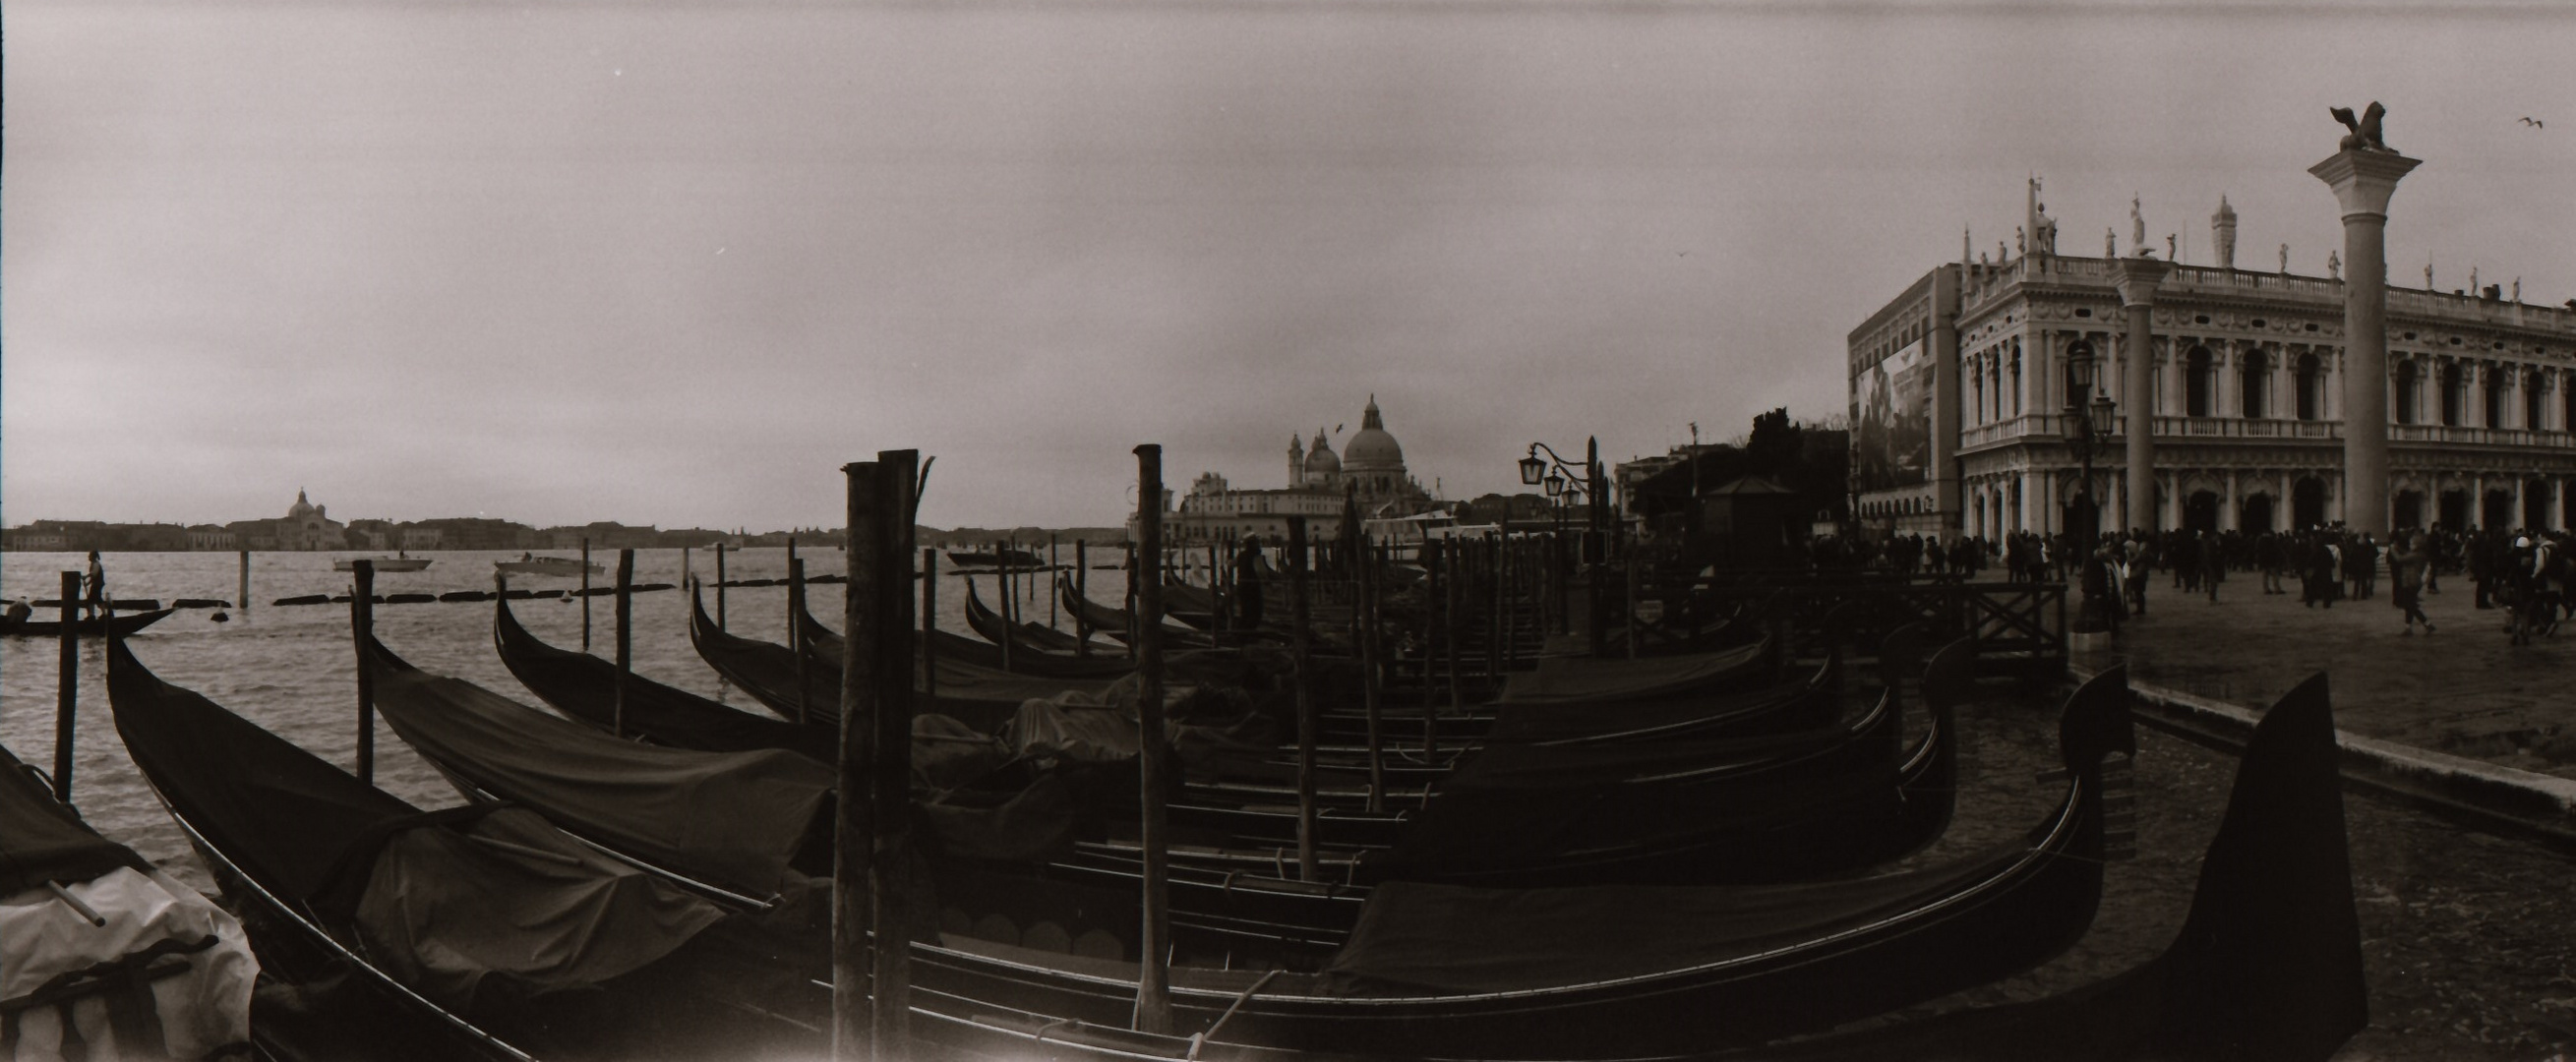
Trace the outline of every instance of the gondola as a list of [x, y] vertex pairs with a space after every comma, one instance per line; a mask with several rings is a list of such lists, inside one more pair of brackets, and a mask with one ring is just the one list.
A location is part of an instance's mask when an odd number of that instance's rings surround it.
[[1895, 1059], [1937, 1059], [1946, 1062], [2051, 1062], [2060, 1058], [2136, 1062], [2148, 1059], [2223, 1058], [2294, 1062], [2324, 1062], [2369, 1021], [2365, 974], [2340, 788], [2339, 755], [2326, 676], [2319, 672], [2284, 695], [2260, 718], [2242, 754], [2221, 824], [2206, 853], [2190, 910], [2172, 943], [2158, 956], [2130, 970], [2041, 1000], [1959, 1011], [1761, 1050], [1719, 1055], [1708, 1062], [1871, 1062]]
[[1032, 552], [1013, 548], [996, 550], [964, 550], [950, 549], [943, 551], [953, 565], [990, 568], [1006, 565], [1016, 568], [1035, 568], [1045, 564], [1044, 558]]
[[120, 640], [109, 642], [107, 668], [114, 721], [135, 764], [244, 916], [263, 968], [290, 986], [253, 1025], [262, 1046], [275, 1057], [526, 1060], [537, 1056], [604, 1059], [697, 1058], [821, 1052], [829, 1001], [811, 982], [828, 970], [805, 933], [725, 910], [575, 841], [524, 809], [473, 807], [424, 812], [145, 669]]
[[[1553, 747], [1505, 746], [1482, 751], [1402, 817], [1355, 815], [1318, 822], [1321, 836], [1357, 850], [1338, 853], [1336, 879], [1364, 884], [1411, 880], [1505, 887], [1613, 883], [1641, 885], [1766, 882], [1861, 869], [1899, 857], [1930, 843], [1946, 828], [1955, 799], [1956, 693], [1925, 697], [1930, 723], [1910, 748], [1899, 748], [1901, 715], [1890, 691], [1864, 716], [1831, 732], [1740, 739]], [[1294, 817], [1286, 808], [1173, 807], [1172, 821], [1280, 843], [1294, 842]], [[1973, 643], [1962, 641], [1937, 654], [1925, 684], [1955, 690], [1974, 661]]]
[[[801, 677], [795, 652], [783, 645], [731, 635], [717, 627], [693, 585], [689, 634], [697, 653], [724, 678], [782, 718], [838, 729], [841, 669], [810, 653]], [[1017, 711], [1023, 700], [1033, 696], [1050, 696], [1063, 690], [1057, 683], [1080, 680], [1042, 680], [1019, 676], [994, 677], [993, 673], [942, 664], [939, 693], [929, 696], [923, 709], [956, 718], [980, 732], [994, 732]]]
[[[2047, 998], [1874, 1023], [1858, 1031], [1712, 1051], [1709, 1044], [1688, 1045], [1681, 1052], [1702, 1062], [2055, 1062], [2066, 1059], [2142, 1062], [2147, 1059], [2232, 1058], [2324, 1062], [2368, 1022], [2367, 997], [2336, 763], [2338, 752], [2322, 674], [2293, 690], [2266, 714], [2244, 752], [2221, 827], [2209, 848], [2185, 926], [2163, 954], [2126, 972]], [[1249, 1035], [1234, 1022], [1183, 1021], [1172, 1036], [1132, 1032], [1122, 1016], [1094, 1022], [988, 998], [925, 990], [916, 983], [915, 1041], [969, 1057], [1074, 1062], [1205, 1059], [1233, 1062], [1312, 1062], [1320, 1056]], [[1445, 1047], [1449, 1058], [1496, 1057], [1480, 1036]], [[1627, 1048], [1627, 1026], [1589, 1027], [1614, 1050]]]
[[967, 579], [965, 585], [964, 616], [970, 629], [998, 646], [1008, 641], [1014, 649], [1031, 648], [1044, 652], [1071, 652], [1081, 641], [1077, 637], [1041, 624], [1027, 623], [1015, 624], [993, 611], [983, 603], [972, 579]]
[[602, 729], [617, 730], [670, 747], [720, 752], [785, 749], [827, 764], [837, 758], [837, 734], [831, 730], [745, 712], [632, 673], [628, 675], [623, 722], [619, 721], [615, 690], [615, 664], [595, 656], [549, 646], [523, 627], [506, 601], [495, 601], [493, 626], [496, 651], [510, 672], [536, 696], [565, 715]]
[[[96, 614], [75, 619], [73, 629], [77, 637], [98, 637], [106, 630], [118, 637], [130, 635], [159, 621], [175, 610], [165, 608], [114, 616], [104, 619]], [[47, 637], [61, 637], [63, 626], [61, 620], [39, 620], [31, 619], [14, 621], [0, 619], [0, 636]]]
[[[1072, 581], [1058, 578], [1057, 590], [1063, 609], [1077, 616], [1090, 629], [1122, 642], [1127, 641], [1132, 622], [1131, 614], [1126, 610], [1090, 601], [1077, 592]], [[1202, 648], [1213, 644], [1205, 632], [1167, 621], [1161, 626], [1162, 644], [1167, 648]]]
[[0, 745], [0, 959], [0, 1049], [17, 1058], [206, 1058], [249, 1041], [251, 1000], [257, 969], [239, 921], [122, 845], [98, 835], [71, 806], [58, 801], [44, 777]]
[[[1953, 864], [1868, 878], [1777, 887], [1488, 889], [1406, 883], [1381, 886], [1368, 898], [1352, 940], [1317, 974], [1185, 968], [1172, 970], [1174, 1019], [1181, 1029], [1204, 1030], [1223, 1017], [1225, 1040], [1242, 1045], [1418, 1058], [1569, 1059], [1691, 1053], [1811, 1031], [1990, 981], [2048, 959], [2082, 936], [2098, 905], [2102, 881], [2102, 764], [2112, 752], [2132, 752], [2125, 673], [2113, 668], [2071, 697], [2060, 733], [2069, 784], [2058, 806], [2021, 840]], [[961, 1000], [981, 1000], [1065, 1022], [1123, 1024], [1136, 1000], [1136, 967], [950, 938], [947, 949], [915, 951], [915, 989]]]
[[941, 629], [925, 632], [933, 642], [934, 659], [954, 659], [986, 668], [1039, 677], [1116, 680], [1133, 673], [1136, 665], [1120, 649], [1096, 647], [1090, 655], [1067, 653], [1043, 653], [1016, 646], [1006, 668], [999, 644]]

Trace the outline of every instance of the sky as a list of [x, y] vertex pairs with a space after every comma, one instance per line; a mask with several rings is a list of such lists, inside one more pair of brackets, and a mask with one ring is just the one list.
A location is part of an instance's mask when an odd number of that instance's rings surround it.
[[1534, 439], [1574, 457], [1592, 436], [1611, 460], [1741, 436], [1759, 411], [1841, 416], [1846, 334], [1930, 268], [2013, 238], [2032, 173], [2075, 255], [2140, 203], [2151, 235], [2178, 234], [2185, 263], [2211, 263], [2209, 216], [2223, 193], [2239, 214], [2238, 265], [2319, 275], [2342, 236], [2331, 193], [2307, 172], [2343, 134], [2326, 109], [2385, 101], [2387, 142], [2426, 163], [2399, 187], [2386, 239], [2393, 283], [2521, 283], [2526, 302], [2557, 305], [2576, 287], [2576, 4], [1568, 3], [1450, 0], [928, 4], [10, 3], [6, 10], [0, 185], [0, 518], [204, 522], [280, 516], [301, 488], [339, 519], [483, 515], [545, 525], [598, 521], [763, 529], [840, 524], [843, 463], [906, 447], [937, 457], [921, 519], [932, 526], [1116, 525], [1134, 502], [1137, 443], [1161, 443], [1167, 485], [1215, 470], [1239, 486], [1284, 487], [1289, 439], [1355, 431], [1373, 394], [1415, 475], [1450, 499], [1519, 489], [1514, 463]]

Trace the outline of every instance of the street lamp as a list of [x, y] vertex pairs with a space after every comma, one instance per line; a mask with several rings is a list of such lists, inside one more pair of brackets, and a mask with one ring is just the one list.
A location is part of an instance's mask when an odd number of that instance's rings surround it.
[[[2097, 362], [2089, 345], [2069, 351], [2068, 374], [2070, 385], [2065, 415], [2060, 419], [2063, 436], [2081, 465], [2081, 476], [2067, 530], [2078, 572], [2086, 564], [2099, 539], [2099, 512], [2091, 493], [2095, 452], [2108, 443], [2116, 410], [2115, 403], [2096, 388]], [[2107, 609], [2123, 606], [2097, 598], [2078, 576], [2083, 595], [2078, 622], [2083, 629], [2097, 631], [2107, 627]]]
[[[1596, 437], [1588, 439], [1586, 458], [1579, 469], [1543, 442], [1532, 442], [1518, 465], [1523, 485], [1539, 486], [1554, 480], [1557, 485], [1549, 487], [1550, 495], [1569, 499], [1579, 494], [1588, 500], [1586, 543], [1580, 563], [1595, 566], [1607, 558], [1604, 504], [1608, 495]], [[1598, 603], [1591, 611], [1590, 638], [1593, 655], [1604, 655], [1606, 636]]]

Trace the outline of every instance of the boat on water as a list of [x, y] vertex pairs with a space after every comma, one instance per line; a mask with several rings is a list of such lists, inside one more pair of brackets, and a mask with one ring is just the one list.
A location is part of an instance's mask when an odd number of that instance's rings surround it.
[[495, 561], [496, 571], [506, 573], [572, 577], [584, 574], [600, 575], [604, 573], [604, 567], [596, 562], [585, 565], [580, 559], [550, 556], [541, 557], [525, 552], [518, 561]]
[[[103, 618], [95, 614], [82, 617], [74, 621], [74, 633], [81, 637], [96, 637], [111, 627], [118, 637], [132, 634], [171, 614], [173, 610], [164, 608]], [[59, 637], [63, 631], [60, 620], [15, 619], [0, 617], [0, 636]]]
[[372, 570], [378, 573], [399, 572], [417, 572], [425, 569], [433, 562], [429, 558], [409, 558], [405, 552], [399, 551], [394, 557], [354, 558], [341, 559], [334, 562], [334, 570], [342, 572], [354, 571], [356, 562], [361, 559], [370, 561]]
[[1046, 560], [1034, 552], [1012, 548], [995, 550], [965, 550], [951, 549], [944, 551], [952, 564], [969, 567], [996, 567], [1031, 568], [1043, 566]]

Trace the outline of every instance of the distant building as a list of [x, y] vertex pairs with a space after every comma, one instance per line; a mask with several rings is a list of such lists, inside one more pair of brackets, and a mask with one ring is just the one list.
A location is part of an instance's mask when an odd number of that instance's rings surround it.
[[1372, 395], [1364, 409], [1362, 427], [1346, 441], [1343, 454], [1335, 455], [1325, 432], [1319, 429], [1310, 446], [1293, 436], [1288, 451], [1288, 485], [1283, 488], [1235, 488], [1218, 472], [1201, 473], [1170, 518], [1165, 540], [1177, 544], [1237, 541], [1249, 535], [1273, 543], [1286, 540], [1288, 517], [1308, 517], [1310, 536], [1336, 535], [1348, 492], [1355, 493], [1363, 520], [1375, 521], [1414, 516], [1438, 509], [1430, 493], [1407, 473], [1399, 442], [1385, 429], [1381, 413]]
[[29, 527], [8, 530], [0, 538], [0, 546], [11, 552], [59, 552], [71, 549], [70, 538], [64, 531], [50, 528]]
[[[1978, 535], [2064, 530], [2076, 498], [2093, 498], [2103, 529], [2283, 530], [2344, 520], [2345, 283], [2340, 279], [2233, 267], [2233, 210], [2223, 206], [2213, 220], [2220, 264], [2174, 266], [2154, 293], [2148, 349], [2129, 350], [2114, 259], [2055, 255], [2052, 240], [2004, 261], [1939, 264], [1847, 336], [1854, 515], [1879, 530]], [[2576, 516], [2576, 309], [2527, 304], [2494, 286], [2442, 292], [2398, 286], [2394, 270], [2386, 297], [2387, 381], [2390, 525], [2564, 529]], [[2121, 414], [2095, 458], [2089, 492], [2067, 439], [2079, 374]], [[2155, 496], [2125, 498], [2125, 413], [2139, 402], [2152, 410]], [[2149, 359], [2148, 392], [2127, 394], [2127, 362]]]
[[308, 551], [347, 549], [348, 545], [345, 525], [329, 519], [324, 507], [312, 505], [303, 490], [299, 490], [297, 498], [284, 517], [278, 519], [238, 521], [225, 526], [238, 537], [243, 547], [256, 550]]
[[239, 535], [223, 526], [212, 524], [200, 524], [187, 527], [188, 549], [198, 551], [234, 551], [241, 548]]

